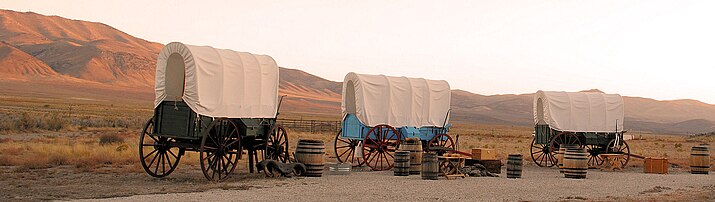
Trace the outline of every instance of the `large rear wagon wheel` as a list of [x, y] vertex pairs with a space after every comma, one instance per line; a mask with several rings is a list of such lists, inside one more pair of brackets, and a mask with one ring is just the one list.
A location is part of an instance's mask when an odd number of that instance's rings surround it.
[[623, 158], [620, 159], [621, 167], [621, 168], [625, 168], [625, 167], [628, 163], [630, 159], [630, 150], [629, 146], [625, 140], [620, 140], [621, 144], [617, 145], [616, 146], [616, 141], [617, 140], [613, 139], [608, 144], [606, 153], [611, 154], [623, 154]]
[[531, 143], [530, 151], [533, 162], [540, 167], [552, 167], [557, 164], [557, 160], [555, 156], [555, 152], [551, 151], [549, 144], [538, 144], [535, 142], [536, 138], [534, 138]]
[[350, 163], [354, 167], [358, 167], [364, 165], [364, 158], [356, 156], [356, 149], [363, 149], [358, 147], [361, 141], [352, 139], [345, 138], [341, 138], [342, 130], [340, 130], [337, 134], [334, 141], [334, 150], [336, 159], [341, 163]]
[[390, 170], [394, 165], [394, 153], [399, 147], [401, 136], [392, 126], [382, 124], [373, 127], [367, 134], [363, 143], [363, 158], [366, 164], [375, 171]]
[[175, 142], [174, 138], [162, 137], [152, 134], [153, 128], [154, 126], [153, 119], [150, 119], [145, 125], [139, 140], [139, 155], [141, 164], [145, 171], [151, 176], [159, 178], [167, 176], [173, 172], [178, 165], [181, 157], [181, 150], [176, 147], [171, 147], [171, 143]]
[[240, 137], [238, 128], [234, 122], [228, 119], [215, 119], [206, 130], [208, 130], [203, 136], [200, 148], [200, 162], [203, 173], [206, 178], [211, 181], [218, 181], [226, 179], [235, 170], [241, 151]]

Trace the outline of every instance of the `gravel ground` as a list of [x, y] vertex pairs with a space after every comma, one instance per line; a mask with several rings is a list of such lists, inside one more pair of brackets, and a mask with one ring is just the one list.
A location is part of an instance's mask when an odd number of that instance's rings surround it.
[[[214, 201], [221, 200], [294, 201], [476, 201], [544, 201], [567, 200], [666, 200], [675, 195], [687, 199], [702, 201], [715, 200], [715, 175], [693, 175], [681, 170], [665, 175], [645, 174], [639, 169], [633, 169], [622, 172], [603, 172], [590, 169], [586, 180], [564, 179], [557, 169], [526, 166], [521, 179], [506, 179], [504, 170], [500, 178], [479, 177], [451, 180], [441, 178], [437, 181], [421, 180], [420, 176], [398, 177], [392, 176], [392, 172], [352, 172], [349, 176], [327, 175], [321, 178], [290, 178], [259, 180], [253, 181], [249, 184], [238, 182], [229, 190], [216, 189], [204, 192], [144, 195], [116, 198], [100, 199], [108, 201]], [[699, 196], [690, 196], [689, 193], [699, 193]]]

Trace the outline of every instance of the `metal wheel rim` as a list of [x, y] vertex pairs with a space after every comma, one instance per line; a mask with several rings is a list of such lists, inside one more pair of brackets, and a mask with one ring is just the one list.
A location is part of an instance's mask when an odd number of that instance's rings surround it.
[[[181, 156], [179, 151], [175, 152], [171, 150], [179, 148], [167, 146], [168, 143], [176, 140], [164, 137], [156, 137], [152, 136], [153, 125], [153, 119], [150, 119], [145, 125], [140, 136], [139, 143], [139, 152], [138, 152], [141, 164], [146, 173], [151, 176], [161, 178], [167, 176], [173, 172], [179, 163]], [[147, 135], [155, 142], [152, 144], [147, 144], [144, 142]], [[145, 155], [144, 151], [145, 147], [152, 148], [152, 151]], [[150, 161], [148, 165], [146, 161]], [[159, 166], [161, 163], [161, 170]]]

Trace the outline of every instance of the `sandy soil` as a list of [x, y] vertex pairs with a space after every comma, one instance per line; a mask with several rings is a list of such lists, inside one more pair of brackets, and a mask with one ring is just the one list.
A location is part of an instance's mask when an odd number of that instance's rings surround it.
[[[563, 178], [556, 169], [548, 169], [528, 166], [522, 179], [508, 179], [503, 176], [498, 178], [471, 178], [452, 180], [424, 181], [418, 176], [396, 177], [390, 172], [355, 172], [347, 176], [328, 176], [320, 178], [288, 179], [247, 184], [245, 190], [214, 190], [197, 193], [145, 195], [122, 198], [105, 199], [109, 201], [171, 201], [180, 200], [184, 201], [247, 200], [270, 201], [413, 201], [533, 201], [578, 200], [647, 200], [651, 199], [664, 200], [684, 195], [686, 199], [706, 201], [715, 199], [715, 175], [693, 175], [681, 172], [664, 175], [643, 174], [635, 170], [612, 173], [592, 170], [587, 180], [576, 180]], [[701, 195], [691, 195], [697, 192]]]
[[565, 179], [554, 169], [525, 166], [523, 179], [508, 179], [503, 176], [498, 178], [470, 178], [453, 180], [423, 181], [419, 176], [395, 177], [390, 171], [380, 172], [358, 171], [346, 176], [328, 175], [321, 178], [265, 178], [260, 175], [246, 173], [244, 169], [225, 182], [215, 183], [205, 181], [197, 167], [185, 166], [167, 178], [161, 179], [152, 178], [143, 173], [127, 172], [128, 168], [114, 167], [107, 167], [94, 172], [83, 172], [71, 167], [57, 167], [48, 169], [28, 170], [20, 170], [10, 167], [3, 167], [0, 176], [0, 201], [17, 200], [62, 200], [81, 199], [119, 201], [211, 201], [219, 200], [300, 201], [366, 201], [370, 200], [413, 201], [462, 201], [466, 200], [497, 201], [551, 201], [558, 200], [619, 201], [630, 200], [715, 201], [715, 175], [692, 175], [682, 170], [675, 170], [667, 175], [644, 174], [638, 169], [612, 173], [593, 170], [589, 171], [588, 179], [582, 180]]

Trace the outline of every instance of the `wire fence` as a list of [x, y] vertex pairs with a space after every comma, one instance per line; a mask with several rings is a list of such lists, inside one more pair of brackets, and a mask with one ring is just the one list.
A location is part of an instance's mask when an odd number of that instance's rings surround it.
[[337, 133], [340, 129], [341, 125], [341, 121], [326, 121], [312, 120], [290, 119], [278, 119], [277, 122], [282, 125], [287, 129], [295, 131], [306, 132], [312, 132], [310, 133], [319, 132], [326, 132]]

